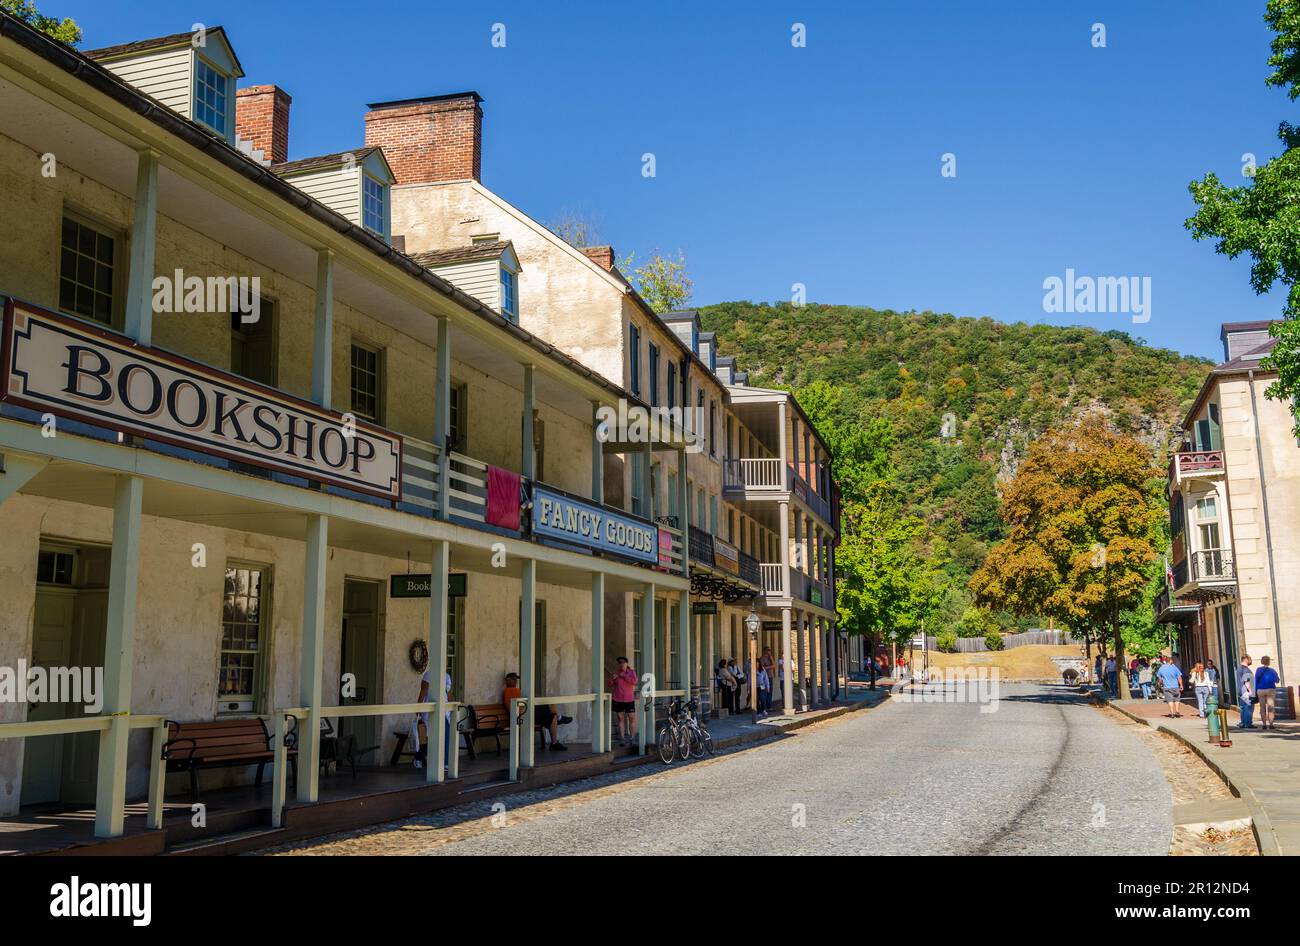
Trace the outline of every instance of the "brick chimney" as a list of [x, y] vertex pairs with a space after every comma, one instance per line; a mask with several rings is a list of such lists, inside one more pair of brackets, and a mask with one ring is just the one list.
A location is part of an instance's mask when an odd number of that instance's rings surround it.
[[583, 247], [579, 248], [590, 260], [608, 271], [613, 269], [615, 264], [614, 257], [614, 248], [608, 244], [603, 246]]
[[286, 162], [288, 153], [289, 117], [291, 98], [284, 90], [274, 85], [262, 85], [237, 89], [236, 116], [236, 133], [238, 137], [250, 141], [255, 148], [262, 150], [273, 164]]
[[366, 115], [365, 145], [381, 147], [399, 185], [470, 179], [481, 181], [482, 114], [480, 95], [471, 92], [371, 104]]

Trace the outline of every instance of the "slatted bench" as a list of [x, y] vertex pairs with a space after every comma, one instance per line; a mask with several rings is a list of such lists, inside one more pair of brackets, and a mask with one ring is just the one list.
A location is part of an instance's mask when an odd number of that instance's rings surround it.
[[[273, 737], [268, 730], [264, 720], [259, 717], [183, 723], [167, 720], [169, 737], [163, 748], [163, 757], [168, 772], [187, 771], [190, 776], [190, 802], [196, 802], [199, 796], [198, 771], [203, 769], [257, 765], [256, 785], [262, 785], [265, 766], [274, 759]], [[296, 748], [290, 743], [287, 753], [293, 783], [296, 784]]]
[[472, 705], [468, 707], [468, 714], [463, 731], [471, 759], [476, 757], [474, 742], [480, 738], [491, 738], [495, 739], [497, 755], [502, 755], [501, 736], [510, 734], [510, 723], [508, 709], [503, 703]]

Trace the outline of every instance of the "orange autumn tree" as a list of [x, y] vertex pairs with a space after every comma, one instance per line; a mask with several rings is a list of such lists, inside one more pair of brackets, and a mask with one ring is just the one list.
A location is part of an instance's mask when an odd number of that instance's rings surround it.
[[[1125, 664], [1121, 614], [1143, 603], [1150, 578], [1145, 569], [1157, 556], [1158, 476], [1146, 447], [1137, 440], [1106, 430], [1101, 417], [1091, 417], [1076, 426], [1051, 430], [1033, 443], [1013, 480], [1003, 489], [1001, 515], [1008, 528], [1008, 539], [992, 548], [969, 584], [978, 605], [1017, 614], [1051, 616], [1067, 627], [1105, 629], [1111, 635], [1117, 664]], [[1119, 672], [1120, 696], [1129, 698], [1127, 674]]]

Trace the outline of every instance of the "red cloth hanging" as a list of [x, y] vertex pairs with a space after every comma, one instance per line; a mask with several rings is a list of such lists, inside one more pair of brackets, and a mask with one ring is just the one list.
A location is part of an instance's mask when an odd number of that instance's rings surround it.
[[520, 527], [520, 492], [521, 476], [512, 471], [488, 465], [487, 472], [487, 503], [486, 520], [488, 524], [518, 531]]

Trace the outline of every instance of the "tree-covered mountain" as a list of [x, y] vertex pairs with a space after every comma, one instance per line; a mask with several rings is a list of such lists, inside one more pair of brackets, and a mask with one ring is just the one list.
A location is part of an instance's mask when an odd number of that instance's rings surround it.
[[718, 351], [735, 356], [753, 384], [791, 389], [830, 442], [845, 498], [865, 500], [871, 483], [886, 481], [902, 512], [926, 523], [926, 556], [946, 572], [958, 594], [948, 610], [963, 613], [966, 579], [983, 560], [990, 544], [1003, 537], [997, 484], [1013, 474], [1029, 443], [1050, 428], [1086, 415], [1103, 416], [1115, 430], [1138, 437], [1162, 462], [1173, 433], [1211, 366], [1206, 360], [1151, 347], [1123, 332], [998, 321], [924, 312], [899, 312], [861, 307], [730, 302], [700, 309], [703, 325], [718, 334]]

